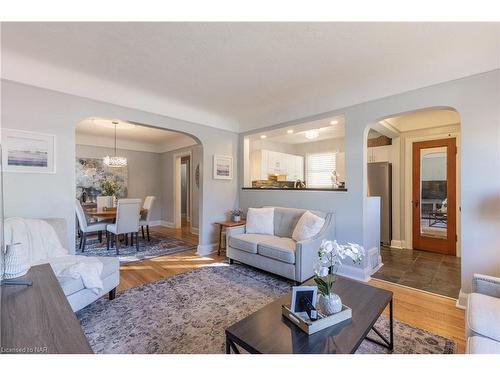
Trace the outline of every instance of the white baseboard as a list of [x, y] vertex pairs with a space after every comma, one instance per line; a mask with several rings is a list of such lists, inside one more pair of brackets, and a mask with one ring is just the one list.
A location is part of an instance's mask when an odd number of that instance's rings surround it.
[[351, 266], [352, 265], [343, 264], [339, 269], [336, 274], [346, 277], [365, 282], [368, 282], [371, 278], [372, 270], [368, 267], [364, 269], [362, 268]]
[[218, 243], [211, 243], [213, 244], [203, 245], [198, 245], [197, 250], [197, 255], [203, 256], [208, 255], [212, 253], [218, 249]]
[[199, 235], [199, 228], [193, 227], [191, 227], [191, 231], [190, 229], [191, 234], [198, 235]]
[[405, 249], [405, 241], [401, 240], [391, 240], [390, 248], [401, 249]]
[[174, 228], [174, 224], [175, 223], [162, 220], [155, 220], [150, 222], [150, 226], [162, 226], [172, 228]]
[[467, 301], [468, 297], [468, 293], [464, 293], [461, 289], [459, 293], [459, 298], [457, 299], [456, 306], [458, 308], [465, 310], [466, 308]]

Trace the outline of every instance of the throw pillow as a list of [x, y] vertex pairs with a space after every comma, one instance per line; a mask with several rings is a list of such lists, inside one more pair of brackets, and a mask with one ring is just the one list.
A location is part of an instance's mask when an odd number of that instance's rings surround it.
[[314, 214], [307, 210], [301, 217], [298, 221], [292, 234], [292, 239], [298, 242], [314, 237], [321, 230], [326, 220]]
[[246, 222], [246, 233], [263, 234], [274, 235], [274, 207], [266, 207], [264, 208], [249, 208], [247, 213]]

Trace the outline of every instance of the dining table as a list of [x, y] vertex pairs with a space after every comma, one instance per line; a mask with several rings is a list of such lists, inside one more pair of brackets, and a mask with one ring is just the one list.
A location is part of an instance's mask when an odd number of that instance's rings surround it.
[[[109, 208], [103, 207], [105, 208], [89, 208], [85, 209], [85, 213], [90, 217], [96, 219], [106, 220], [111, 220], [116, 221], [117, 211], [116, 207]], [[141, 207], [140, 214], [142, 216], [145, 214], [147, 210]]]

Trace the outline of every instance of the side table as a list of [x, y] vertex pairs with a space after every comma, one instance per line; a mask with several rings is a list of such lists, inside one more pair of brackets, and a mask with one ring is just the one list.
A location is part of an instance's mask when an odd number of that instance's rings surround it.
[[238, 222], [230, 221], [225, 221], [215, 222], [216, 225], [219, 225], [220, 229], [219, 236], [218, 255], [220, 255], [222, 248], [222, 237], [223, 229], [226, 228], [233, 227], [242, 226], [246, 224], [246, 220], [242, 220]]

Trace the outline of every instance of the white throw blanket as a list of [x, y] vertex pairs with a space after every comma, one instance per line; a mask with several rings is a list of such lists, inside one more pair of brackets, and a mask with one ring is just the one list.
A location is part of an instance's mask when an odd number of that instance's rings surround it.
[[57, 277], [70, 277], [76, 279], [81, 278], [83, 285], [87, 288], [98, 294], [102, 291], [103, 287], [101, 276], [103, 265], [101, 261], [94, 257], [89, 257], [70, 255], [68, 250], [63, 248], [53, 227], [44, 220], [16, 218], [9, 218], [5, 220], [5, 244], [21, 243], [29, 253], [29, 266], [45, 263], [49, 263]]

